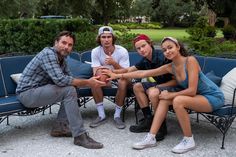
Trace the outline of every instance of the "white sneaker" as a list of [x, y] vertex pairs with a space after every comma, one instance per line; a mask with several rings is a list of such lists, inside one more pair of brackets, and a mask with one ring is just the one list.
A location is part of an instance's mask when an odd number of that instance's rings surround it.
[[157, 145], [155, 135], [153, 135], [149, 133], [144, 137], [144, 138], [143, 140], [137, 143], [133, 144], [133, 149], [141, 150], [142, 149], [150, 147], [153, 147]]
[[178, 153], [179, 154], [187, 152], [194, 149], [195, 147], [195, 143], [193, 137], [193, 136], [191, 137], [184, 137], [181, 142], [172, 149], [173, 154], [174, 153]]

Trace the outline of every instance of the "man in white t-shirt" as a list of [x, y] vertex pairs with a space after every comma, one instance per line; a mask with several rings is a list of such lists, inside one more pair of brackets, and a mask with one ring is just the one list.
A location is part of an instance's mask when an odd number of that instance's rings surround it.
[[[107, 26], [103, 26], [99, 28], [97, 39], [96, 39], [99, 46], [93, 49], [92, 51], [91, 58], [93, 71], [94, 75], [95, 75], [98, 68], [102, 67], [106, 67], [113, 70], [114, 69], [119, 69], [126, 68], [130, 66], [128, 51], [123, 47], [115, 44], [116, 39], [114, 35], [113, 30], [111, 27]], [[123, 129], [126, 127], [124, 122], [121, 120], [120, 115], [124, 101], [126, 95], [127, 81], [120, 79], [118, 81], [118, 89], [116, 95], [114, 119], [115, 126], [119, 129]], [[106, 117], [104, 109], [103, 100], [103, 93], [102, 88], [91, 88], [92, 90], [94, 100], [96, 104], [98, 113], [98, 117], [90, 124], [90, 127], [94, 128], [106, 122]]]

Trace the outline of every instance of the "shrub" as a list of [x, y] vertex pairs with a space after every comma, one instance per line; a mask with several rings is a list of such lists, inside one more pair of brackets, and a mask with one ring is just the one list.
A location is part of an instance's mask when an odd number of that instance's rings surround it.
[[[82, 38], [82, 40], [78, 39], [75, 45], [75, 48], [81, 51], [88, 47], [94, 44], [96, 34], [95, 27], [89, 23], [89, 21], [82, 19], [49, 19], [48, 20], [42, 19], [31, 19], [23, 20], [19, 19], [15, 20], [0, 20], [0, 54], [9, 53], [14, 53], [16, 52], [21, 53], [34, 54], [39, 51], [43, 48], [47, 46], [53, 46], [54, 37], [61, 31], [66, 30], [74, 32], [77, 36]], [[90, 39], [93, 37], [93, 40]]]
[[97, 46], [96, 39], [95, 41], [97, 34], [93, 32], [86, 31], [86, 32], [77, 33], [76, 36], [76, 43], [74, 49], [77, 51], [81, 52], [87, 50], [89, 50]]
[[216, 35], [216, 28], [213, 26], [207, 26], [205, 29], [207, 38], [208, 37], [212, 37], [213, 39]]
[[[224, 41], [220, 39], [220, 40], [214, 38], [216, 34], [216, 28], [208, 25], [207, 21], [206, 19], [201, 17], [201, 18], [198, 19], [196, 25], [195, 23], [194, 27], [188, 29], [187, 31], [190, 35], [189, 39], [189, 48], [192, 49], [193, 49], [201, 54], [201, 55], [214, 56], [218, 55], [225, 52], [234, 52], [236, 51], [236, 47], [234, 42], [230, 42]], [[235, 32], [235, 29], [233, 32], [231, 27], [230, 26], [230, 33]]]
[[236, 54], [235, 56], [236, 49], [236, 45], [235, 42], [231, 41], [227, 41], [221, 42], [218, 41], [213, 38], [205, 37], [206, 38], [202, 38], [201, 41], [193, 41], [189, 43], [189, 45], [190, 49], [194, 50], [194, 54], [196, 52], [198, 52], [199, 55], [208, 56], [217, 56], [221, 57], [222, 56], [226, 56], [225, 54], [227, 53], [227, 56], [234, 56], [235, 58]]
[[207, 18], [205, 17], [200, 17], [199, 19], [198, 17], [196, 24], [194, 26], [187, 29], [186, 32], [190, 34], [190, 40], [195, 41], [200, 41], [202, 38], [207, 37], [215, 37], [216, 33], [216, 31], [215, 27], [209, 26], [207, 20]]
[[137, 35], [138, 34], [131, 33], [127, 33], [117, 32], [117, 37], [118, 41], [117, 39], [117, 44], [119, 44], [126, 48], [129, 52], [130, 51], [134, 49], [132, 42], [133, 40]]
[[236, 29], [231, 25], [226, 25], [228, 26], [224, 26], [224, 28], [222, 30], [224, 37], [226, 40], [233, 39], [235, 37], [236, 33]]

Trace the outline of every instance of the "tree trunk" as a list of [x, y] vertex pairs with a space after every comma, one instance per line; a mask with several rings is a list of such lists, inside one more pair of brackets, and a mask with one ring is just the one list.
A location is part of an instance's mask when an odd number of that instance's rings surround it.
[[224, 22], [224, 26], [227, 26], [230, 22], [229, 17], [222, 17]]
[[216, 20], [216, 14], [213, 10], [209, 9], [208, 10], [208, 14], [207, 12], [209, 19], [209, 25], [211, 26], [215, 26]]

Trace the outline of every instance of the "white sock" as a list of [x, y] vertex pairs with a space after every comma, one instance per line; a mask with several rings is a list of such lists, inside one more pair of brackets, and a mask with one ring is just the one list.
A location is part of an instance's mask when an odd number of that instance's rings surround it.
[[96, 104], [99, 117], [101, 117], [103, 119], [106, 117], [103, 104], [102, 102], [97, 104]]
[[149, 132], [148, 135], [149, 136], [153, 138], [155, 138], [156, 135]]
[[184, 136], [185, 139], [189, 140], [193, 140], [193, 135], [190, 137]]
[[115, 108], [114, 119], [121, 116], [120, 115], [120, 114], [122, 110], [122, 106], [115, 105], [117, 106]]

